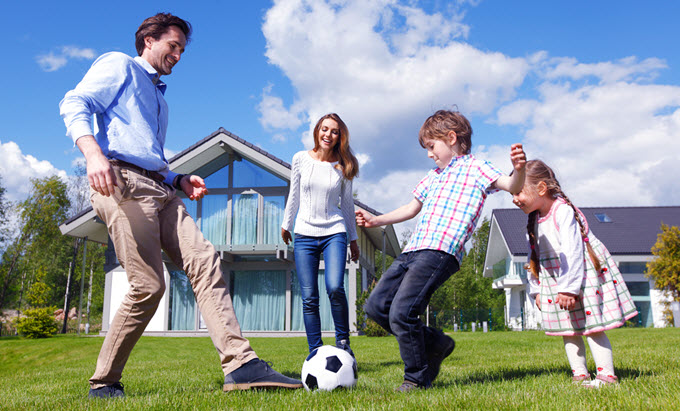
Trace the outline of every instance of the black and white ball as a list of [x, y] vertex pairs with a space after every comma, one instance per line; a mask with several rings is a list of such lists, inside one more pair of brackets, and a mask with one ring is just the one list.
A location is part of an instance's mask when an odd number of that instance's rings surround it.
[[356, 361], [352, 355], [342, 349], [329, 345], [325, 345], [314, 350], [306, 359], [302, 367], [301, 377], [304, 386], [308, 391], [317, 389], [320, 390], [330, 391], [340, 387], [350, 388], [354, 386], [357, 381], [357, 366]]

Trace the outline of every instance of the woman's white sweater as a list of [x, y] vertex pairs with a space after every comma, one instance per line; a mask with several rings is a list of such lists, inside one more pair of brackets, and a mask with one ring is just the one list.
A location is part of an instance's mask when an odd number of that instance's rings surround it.
[[295, 233], [307, 236], [320, 237], [343, 232], [347, 232], [349, 242], [357, 239], [352, 188], [352, 181], [345, 179], [341, 171], [336, 166], [338, 162], [325, 162], [316, 160], [311, 157], [308, 151], [300, 151], [293, 156], [290, 191], [284, 214], [282, 228], [290, 232], [295, 218]]

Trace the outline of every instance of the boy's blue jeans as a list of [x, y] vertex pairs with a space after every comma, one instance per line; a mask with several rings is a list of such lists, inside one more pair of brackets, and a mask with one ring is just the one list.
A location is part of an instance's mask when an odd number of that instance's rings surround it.
[[434, 342], [432, 329], [423, 325], [419, 317], [425, 310], [433, 293], [454, 273], [459, 270], [459, 264], [455, 257], [443, 251], [431, 250], [420, 250], [412, 252], [402, 253], [382, 276], [366, 302], [364, 310], [368, 316], [389, 332], [396, 336], [399, 346], [401, 357], [405, 364], [405, 379], [423, 386], [430, 386], [432, 381], [427, 381], [426, 374], [428, 364], [427, 353]]
[[344, 288], [344, 279], [347, 251], [347, 237], [345, 232], [321, 237], [312, 237], [296, 234], [295, 239], [294, 253], [297, 273], [300, 286], [303, 306], [303, 318], [310, 352], [323, 345], [321, 334], [321, 326], [319, 310], [319, 299], [318, 276], [320, 257], [323, 252], [325, 265], [324, 274], [327, 293], [330, 301], [331, 311], [335, 327], [336, 343], [344, 339], [349, 345], [349, 313], [348, 304]]

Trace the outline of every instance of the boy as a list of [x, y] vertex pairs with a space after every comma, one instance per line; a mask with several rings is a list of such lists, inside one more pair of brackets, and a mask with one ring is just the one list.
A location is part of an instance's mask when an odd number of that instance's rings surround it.
[[524, 182], [526, 157], [521, 144], [512, 144], [510, 157], [515, 171], [508, 177], [488, 162], [479, 160], [470, 154], [472, 129], [467, 119], [460, 112], [440, 110], [426, 120], [419, 133], [419, 142], [438, 166], [426, 175], [413, 191], [414, 199], [409, 203], [386, 214], [374, 217], [362, 210], [356, 212], [357, 225], [371, 227], [401, 222], [414, 217], [422, 210], [415, 229], [403, 252], [383, 275], [366, 302], [364, 309], [368, 316], [397, 338], [402, 359], [405, 364], [404, 383], [396, 390], [404, 392], [419, 388], [428, 388], [437, 376], [442, 362], [453, 350], [456, 343], [441, 331], [423, 325], [419, 317], [425, 310], [434, 291], [459, 269], [465, 243], [474, 230], [487, 195], [502, 189], [513, 194], [520, 191]]

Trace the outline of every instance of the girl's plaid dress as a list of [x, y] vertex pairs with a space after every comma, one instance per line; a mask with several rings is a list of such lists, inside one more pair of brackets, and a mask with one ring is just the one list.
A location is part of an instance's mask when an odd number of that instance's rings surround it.
[[[560, 221], [569, 220], [568, 213], [573, 217], [573, 209], [559, 197], [546, 217], [539, 218], [537, 232], [540, 266], [539, 281], [529, 272], [529, 279], [532, 290], [540, 292], [542, 327], [548, 335], [587, 335], [619, 327], [638, 313], [620, 272], [611, 255], [606, 248], [587, 228], [587, 222], [580, 210], [582, 220], [586, 226], [589, 241], [600, 261], [601, 271], [596, 271], [585, 247], [565, 247], [564, 236], [560, 236]], [[580, 292], [574, 308], [570, 311], [561, 309], [556, 302], [558, 291], [558, 278], [563, 275], [578, 275], [578, 273], [565, 273], [561, 266], [565, 255], [574, 252], [583, 253], [584, 263]], [[571, 283], [579, 280], [573, 277]], [[582, 240], [579, 235], [577, 242]], [[564, 278], [560, 283], [565, 284]]]

